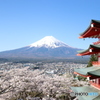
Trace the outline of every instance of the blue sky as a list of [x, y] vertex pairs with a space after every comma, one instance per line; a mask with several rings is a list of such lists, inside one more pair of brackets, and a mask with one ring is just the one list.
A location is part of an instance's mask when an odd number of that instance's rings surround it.
[[81, 48], [83, 49], [87, 49], [89, 45], [90, 44], [98, 40], [96, 39], [90, 39], [88, 38], [84, 40], [78, 38], [80, 33], [84, 32], [86, 30], [90, 23], [91, 19], [93, 19], [100, 20], [100, 0], [0, 0], [0, 51], [15, 49], [26, 46], [33, 43], [46, 36], [53, 36], [59, 40], [60, 40], [73, 47]]

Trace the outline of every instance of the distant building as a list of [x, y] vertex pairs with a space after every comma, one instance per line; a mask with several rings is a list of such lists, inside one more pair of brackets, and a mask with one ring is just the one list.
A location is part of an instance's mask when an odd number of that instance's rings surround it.
[[54, 70], [49, 70], [51, 71], [46, 71], [46, 73], [50, 74], [54, 74]]

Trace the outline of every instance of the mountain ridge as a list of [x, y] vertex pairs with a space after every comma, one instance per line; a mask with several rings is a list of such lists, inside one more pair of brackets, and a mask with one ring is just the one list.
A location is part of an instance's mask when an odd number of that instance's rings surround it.
[[27, 46], [20, 48], [12, 50], [0, 52], [0, 57], [5, 57], [3, 58], [10, 57], [22, 57], [26, 58], [24, 57], [29, 58], [53, 58], [51, 57], [56, 58], [61, 58], [65, 57], [63, 58], [70, 57], [76, 57], [77, 51], [82, 50], [80, 49], [69, 46], [65, 43], [57, 39], [52, 36], [47, 36], [42, 39]]

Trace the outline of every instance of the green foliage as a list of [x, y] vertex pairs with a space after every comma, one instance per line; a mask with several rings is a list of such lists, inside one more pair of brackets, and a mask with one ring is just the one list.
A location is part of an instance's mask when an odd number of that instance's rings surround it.
[[91, 55], [90, 59], [88, 63], [87, 67], [91, 67], [92, 66], [92, 62], [95, 61], [97, 61], [98, 60], [97, 55]]
[[0, 63], [8, 62], [8, 59], [4, 58], [0, 58]]
[[79, 80], [85, 81], [87, 78], [80, 76], [78, 76], [78, 80], [81, 81]]
[[69, 94], [67, 93], [65, 94], [63, 94], [56, 99], [58, 100], [69, 100]]

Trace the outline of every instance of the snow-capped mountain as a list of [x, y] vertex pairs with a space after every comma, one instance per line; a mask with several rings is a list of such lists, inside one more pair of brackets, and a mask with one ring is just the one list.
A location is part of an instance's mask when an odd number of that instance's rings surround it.
[[44, 38], [40, 40], [25, 47], [24, 47], [18, 49], [12, 50], [1, 52], [0, 53], [0, 57], [3, 58], [17, 57], [18, 59], [18, 57], [23, 58], [23, 57], [26, 58], [43, 58], [41, 59], [46, 58], [64, 58], [62, 57], [66, 58], [71, 57], [76, 57], [77, 51], [81, 50], [80, 49], [74, 48], [70, 46], [69, 46], [66, 44], [58, 40], [52, 36], [48, 36], [44, 37]]
[[58, 40], [52, 36], [47, 36], [42, 39], [36, 42], [31, 44], [31, 45], [28, 46], [32, 47], [42, 47], [51, 48], [64, 47], [68, 47], [68, 45]]

